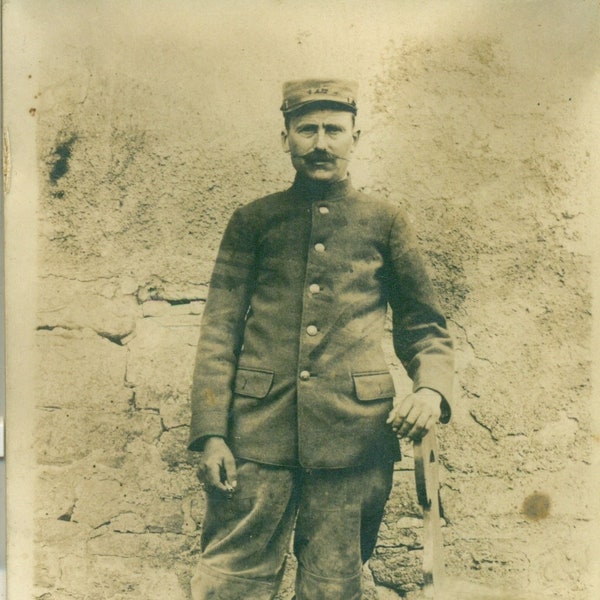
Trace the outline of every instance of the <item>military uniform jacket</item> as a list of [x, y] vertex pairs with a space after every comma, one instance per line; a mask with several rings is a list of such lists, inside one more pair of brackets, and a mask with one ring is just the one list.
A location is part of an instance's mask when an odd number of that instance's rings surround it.
[[290, 189], [257, 200], [235, 211], [224, 233], [211, 281], [203, 317], [193, 380], [190, 449], [199, 451], [206, 436], [223, 436], [236, 457], [277, 465], [301, 465], [307, 468], [339, 468], [360, 465], [375, 457], [399, 459], [397, 439], [385, 421], [392, 406], [394, 386], [381, 346], [388, 303], [392, 309], [394, 350], [414, 382], [414, 389], [428, 387], [439, 391], [444, 398], [443, 420], [448, 420], [453, 371], [452, 344], [405, 214], [399, 208], [354, 191], [348, 179], [324, 187], [298, 177]]

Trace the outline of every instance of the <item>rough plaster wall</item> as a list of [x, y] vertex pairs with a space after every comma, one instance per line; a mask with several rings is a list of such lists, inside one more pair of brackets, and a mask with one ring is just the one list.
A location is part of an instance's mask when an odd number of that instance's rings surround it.
[[[217, 244], [229, 214], [236, 206], [288, 185], [293, 173], [279, 147], [281, 81], [314, 73], [350, 75], [360, 81], [362, 142], [351, 171], [358, 186], [406, 207], [417, 227], [457, 343], [457, 386], [453, 422], [440, 432], [447, 568], [453, 578], [511, 594], [531, 592], [550, 598], [587, 598], [589, 523], [596, 506], [590, 486], [589, 374], [590, 262], [586, 233], [590, 197], [589, 156], [594, 144], [587, 126], [587, 87], [598, 62], [598, 16], [595, 2], [434, 2], [306, 3], [301, 14], [292, 2], [225, 3], [129, 3], [31, 2], [31, 19], [45, 24], [38, 92], [27, 109], [38, 122], [39, 179], [38, 351], [36, 410], [36, 597], [46, 600], [188, 599], [188, 581], [197, 557], [203, 499], [194, 475], [194, 457], [187, 453], [188, 391], [198, 327]], [[417, 593], [420, 582], [420, 512], [415, 498], [410, 458], [398, 466], [395, 487], [368, 576], [378, 584], [381, 598]], [[496, 597], [481, 587], [474, 597]]]

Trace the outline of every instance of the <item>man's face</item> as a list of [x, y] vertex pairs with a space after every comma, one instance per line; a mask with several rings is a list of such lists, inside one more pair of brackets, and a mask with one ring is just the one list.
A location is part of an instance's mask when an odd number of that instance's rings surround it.
[[318, 109], [298, 116], [292, 116], [287, 130], [282, 132], [282, 143], [285, 151], [290, 152], [292, 163], [298, 173], [316, 181], [333, 182], [344, 179], [347, 174], [348, 162], [360, 135], [359, 131], [355, 130], [351, 112], [332, 109]]

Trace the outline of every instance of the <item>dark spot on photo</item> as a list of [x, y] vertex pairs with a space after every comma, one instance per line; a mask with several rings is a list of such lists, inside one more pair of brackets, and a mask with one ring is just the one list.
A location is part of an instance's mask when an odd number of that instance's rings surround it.
[[66, 141], [58, 145], [52, 154], [57, 157], [52, 167], [50, 174], [50, 179], [54, 184], [67, 173], [69, 168], [69, 163], [72, 153], [72, 147], [77, 139], [77, 136], [73, 135]]
[[549, 514], [551, 504], [550, 497], [544, 493], [535, 492], [523, 500], [522, 512], [528, 519], [536, 521], [546, 518]]

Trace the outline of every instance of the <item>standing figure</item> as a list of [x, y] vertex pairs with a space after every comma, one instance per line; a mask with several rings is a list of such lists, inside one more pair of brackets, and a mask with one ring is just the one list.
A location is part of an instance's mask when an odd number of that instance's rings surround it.
[[[207, 503], [201, 541], [202, 552], [192, 584], [193, 600], [271, 600], [277, 593], [292, 535], [297, 562], [296, 600], [360, 600], [362, 566], [372, 553], [391, 486], [394, 462], [400, 459], [398, 438], [419, 439], [436, 421], [449, 421], [453, 370], [452, 343], [406, 216], [400, 208], [354, 190], [348, 174], [348, 162], [361, 135], [355, 124], [357, 85], [352, 81], [315, 79], [284, 83], [282, 148], [289, 153], [296, 175], [291, 187], [240, 207], [233, 214], [222, 239], [203, 316], [193, 381], [190, 449], [203, 452], [199, 474], [205, 485]], [[381, 346], [388, 304], [392, 310], [394, 350], [413, 381], [413, 392], [394, 406], [394, 385]]]

